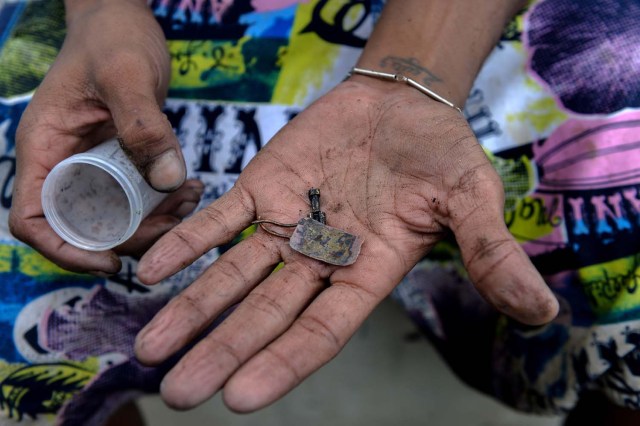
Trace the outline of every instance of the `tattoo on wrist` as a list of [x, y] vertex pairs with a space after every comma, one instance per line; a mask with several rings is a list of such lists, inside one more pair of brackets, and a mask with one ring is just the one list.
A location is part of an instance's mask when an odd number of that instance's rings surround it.
[[380, 61], [380, 65], [384, 68], [391, 68], [395, 73], [407, 76], [411, 75], [414, 79], [419, 80], [425, 85], [429, 86], [433, 83], [441, 82], [441, 79], [427, 68], [422, 66], [417, 59], [412, 57], [406, 58], [395, 56], [387, 56]]

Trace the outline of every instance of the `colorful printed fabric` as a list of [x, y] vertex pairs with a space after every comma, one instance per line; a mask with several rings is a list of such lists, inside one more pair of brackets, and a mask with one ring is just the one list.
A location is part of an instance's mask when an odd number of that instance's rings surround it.
[[[176, 293], [195, 279], [203, 268], [228, 247], [213, 251], [191, 268], [152, 288], [142, 286], [135, 277], [136, 262], [127, 258], [122, 272], [108, 280], [65, 272], [11, 237], [6, 226], [15, 166], [15, 132], [20, 117], [34, 91], [57, 54], [65, 34], [63, 0], [0, 1], [0, 417], [0, 425], [22, 424], [99, 425], [122, 403], [142, 393], [158, 392], [159, 382], [172, 364], [171, 360], [159, 368], [142, 367], [133, 356], [132, 345], [137, 332]], [[308, 104], [342, 80], [355, 61], [383, 4], [372, 1], [248, 1], [155, 0], [148, 3], [165, 31], [172, 60], [172, 80], [165, 110], [181, 143], [191, 177], [197, 177], [206, 184], [202, 205], [210, 203], [230, 188], [247, 162], [282, 126]]]
[[[517, 408], [537, 412], [556, 412], [571, 409], [583, 389], [601, 389], [618, 405], [640, 406], [640, 299], [637, 289], [640, 213], [637, 134], [640, 93], [637, 83], [637, 19], [640, 1], [618, 0], [595, 1], [541, 0], [511, 23], [477, 80], [464, 110], [468, 120], [504, 180], [507, 196], [506, 221], [561, 301], [562, 313], [550, 326], [527, 329], [496, 314], [476, 293], [466, 277], [454, 244], [443, 243], [410, 273], [394, 293], [463, 380]], [[0, 6], [0, 424], [98, 425], [121, 403], [143, 393], [154, 392], [172, 360], [157, 368], [142, 367], [132, 354], [132, 343], [138, 330], [173, 296], [228, 247], [220, 247], [158, 287], [144, 287], [135, 278], [136, 261], [126, 258], [122, 272], [110, 279], [67, 273], [11, 237], [6, 226], [15, 166], [15, 132], [19, 118], [61, 45], [64, 33], [62, 0], [6, 0]], [[381, 0], [237, 0], [233, 1], [152, 0], [148, 3], [165, 31], [172, 60], [172, 82], [165, 110], [181, 143], [190, 174], [206, 184], [203, 205], [210, 203], [230, 188], [253, 155], [300, 110], [341, 81], [356, 60], [383, 5]]]
[[536, 2], [513, 22], [481, 71], [466, 105], [465, 115], [504, 181], [507, 198], [505, 218], [510, 231], [519, 240], [560, 301], [561, 313], [550, 325], [537, 328], [524, 327], [496, 314], [477, 294], [463, 270], [458, 253], [451, 244], [444, 244], [410, 273], [394, 293], [438, 347], [452, 367], [465, 381], [521, 410], [557, 414], [571, 409], [584, 390], [599, 390], [618, 405], [640, 409], [640, 133], [639, 36], [640, 1], [617, 0], [595, 1], [546, 0]]

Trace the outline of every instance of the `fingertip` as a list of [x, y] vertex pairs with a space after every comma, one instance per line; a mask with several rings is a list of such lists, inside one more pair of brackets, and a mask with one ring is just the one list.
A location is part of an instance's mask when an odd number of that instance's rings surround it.
[[122, 266], [122, 262], [120, 257], [116, 252], [112, 250], [109, 250], [105, 253], [107, 253], [109, 260], [109, 262], [112, 267], [111, 269], [115, 272], [119, 272]]
[[498, 226], [490, 226], [491, 221], [486, 221], [484, 226], [467, 227], [465, 234], [461, 229], [456, 236], [459, 242], [466, 269], [471, 280], [482, 295], [499, 311], [524, 324], [531, 325], [541, 325], [553, 320], [558, 315], [559, 303], [527, 254], [502, 223]]
[[534, 304], [528, 312], [524, 310], [519, 314], [517, 319], [524, 324], [532, 326], [538, 326], [546, 324], [554, 320], [557, 316], [559, 312], [559, 303], [556, 297], [551, 292], [547, 292], [550, 294], [544, 296]]
[[167, 277], [178, 271], [185, 266], [181, 263], [176, 267], [168, 264], [175, 256], [171, 247], [167, 247], [161, 242], [170, 234], [166, 234], [157, 241], [140, 259], [136, 273], [139, 280], [145, 285], [155, 285]]
[[[163, 250], [162, 241], [166, 238], [168, 234], [166, 234], [155, 242], [147, 252], [143, 254], [139, 261], [137, 266], [136, 275], [142, 284], [147, 285], [154, 285], [158, 283], [168, 275], [162, 273], [166, 268], [166, 262], [162, 262], [162, 258], [167, 259], [163, 254]], [[160, 251], [159, 255], [156, 254]]]
[[222, 396], [224, 404], [232, 411], [239, 414], [244, 414], [256, 411], [269, 405], [269, 401], [265, 401], [264, 393], [269, 390], [254, 381], [243, 376], [236, 378], [235, 376], [229, 380], [223, 389]]
[[198, 180], [192, 179], [187, 179], [183, 185], [183, 187], [189, 196], [184, 199], [189, 200], [195, 202], [200, 202], [205, 192], [205, 187], [204, 183]]
[[182, 395], [182, 391], [188, 391], [188, 389], [182, 390], [183, 389], [178, 389], [172, 384], [167, 384], [166, 377], [161, 383], [160, 387], [160, 391], [161, 397], [164, 403], [169, 407], [174, 410], [179, 411], [186, 411], [193, 408], [197, 405], [190, 401]]
[[231, 410], [237, 413], [250, 413], [263, 408], [273, 403], [285, 395], [300, 383], [300, 378], [289, 368], [277, 361], [263, 355], [259, 355], [238, 370], [225, 384], [222, 395], [224, 404]]
[[134, 343], [134, 354], [137, 360], [141, 363], [146, 366], [150, 366], [154, 365], [153, 360], [149, 359], [147, 355], [146, 347], [146, 343], [144, 335], [146, 334], [143, 329], [136, 337]]
[[499, 287], [489, 290], [479, 288], [488, 300], [501, 312], [523, 324], [534, 326], [544, 325], [555, 319], [559, 311], [559, 302], [542, 279], [534, 276], [513, 278], [503, 275], [495, 275], [495, 282], [502, 283]]
[[178, 206], [173, 213], [173, 216], [177, 218], [182, 219], [193, 213], [199, 204], [199, 202], [185, 201]]
[[204, 192], [205, 186], [204, 182], [198, 179], [193, 179], [193, 178], [186, 181], [185, 180], [185, 185], [186, 187], [195, 191], [201, 194]]
[[96, 270], [97, 271], [87, 271], [88, 274], [96, 276], [102, 278], [108, 278], [113, 275], [105, 272]]
[[134, 342], [134, 353], [137, 359], [146, 366], [153, 366], [161, 364], [171, 355], [166, 352], [165, 344], [167, 340], [161, 333], [171, 326], [165, 319], [160, 312], [143, 329], [138, 332]]
[[186, 180], [186, 168], [182, 157], [175, 149], [171, 149], [159, 155], [148, 167], [147, 172], [147, 178], [151, 186], [158, 191], [163, 192], [172, 192], [179, 188]]
[[154, 273], [153, 269], [148, 266], [149, 262], [146, 260], [147, 256], [146, 253], [139, 262], [138, 267], [136, 273], [138, 280], [144, 285], [150, 286], [156, 284], [160, 281]]
[[540, 301], [539, 306], [539, 317], [541, 322], [534, 325], [539, 325], [548, 323], [554, 320], [558, 316], [560, 309], [560, 304], [557, 298], [552, 291], [547, 288], [547, 295]]
[[[193, 388], [193, 382], [174, 378], [175, 370], [170, 371], [161, 382], [160, 389], [161, 398], [169, 407], [175, 410], [182, 411], [188, 410], [196, 407], [211, 398], [213, 395], [204, 394]], [[179, 364], [176, 368], [180, 368]]]
[[143, 336], [138, 335], [135, 340], [134, 345], [134, 353], [137, 360], [142, 364], [146, 366], [152, 367], [161, 364], [164, 360], [154, 356], [155, 352], [148, 344], [148, 340]]
[[65, 242], [60, 248], [54, 251], [49, 247], [33, 246], [46, 257], [64, 269], [72, 272], [81, 273], [86, 273], [105, 278], [112, 276], [120, 272], [122, 265], [120, 257], [114, 251], [92, 252], [86, 251], [75, 247]]

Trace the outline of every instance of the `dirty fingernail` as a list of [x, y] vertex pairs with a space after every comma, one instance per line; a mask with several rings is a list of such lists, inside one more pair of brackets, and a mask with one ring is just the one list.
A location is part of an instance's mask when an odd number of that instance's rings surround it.
[[184, 182], [186, 175], [185, 167], [182, 159], [174, 150], [170, 150], [164, 153], [153, 162], [148, 171], [147, 176], [152, 187], [159, 191], [166, 192], [174, 190], [180, 186]]

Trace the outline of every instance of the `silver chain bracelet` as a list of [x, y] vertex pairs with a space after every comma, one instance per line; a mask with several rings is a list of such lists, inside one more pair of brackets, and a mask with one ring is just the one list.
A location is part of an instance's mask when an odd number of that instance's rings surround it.
[[414, 80], [401, 74], [386, 73], [377, 71], [354, 67], [351, 71], [349, 75], [357, 74], [380, 79], [384, 80], [402, 82], [414, 88], [433, 99], [442, 103], [456, 110], [462, 114], [462, 109], [440, 95]]

